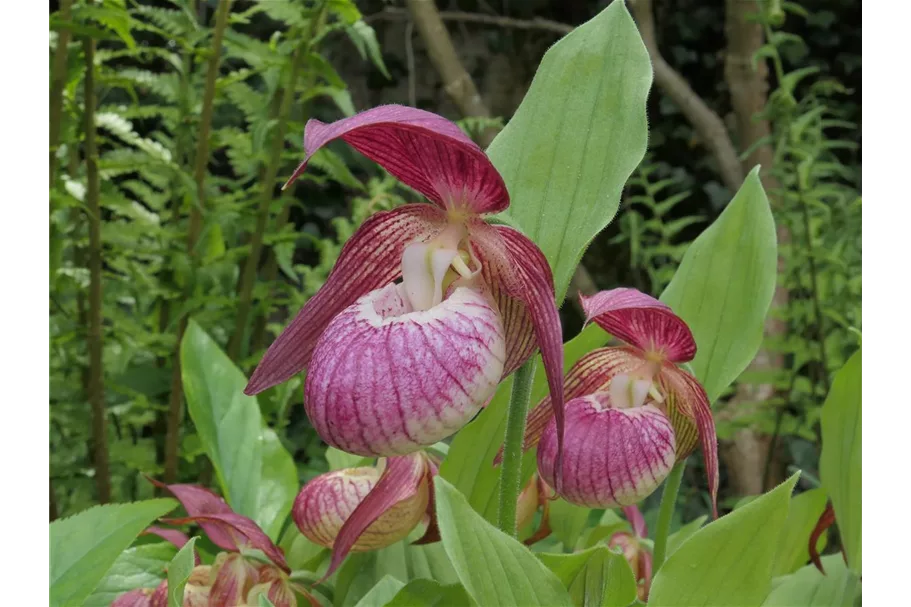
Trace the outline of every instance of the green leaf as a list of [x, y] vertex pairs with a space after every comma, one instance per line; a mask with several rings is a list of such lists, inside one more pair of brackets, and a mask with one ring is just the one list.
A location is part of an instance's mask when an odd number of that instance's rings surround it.
[[356, 605], [356, 607], [382, 607], [392, 600], [405, 585], [402, 581], [388, 575], [382, 578], [377, 583]]
[[242, 393], [247, 381], [243, 374], [210, 336], [195, 321], [190, 321], [183, 338], [180, 352], [182, 377], [189, 413], [215, 470], [220, 485], [229, 503], [236, 512], [256, 520], [263, 461], [262, 421], [257, 398]]
[[417, 579], [431, 579], [443, 584], [458, 583], [458, 578], [449, 559], [440, 543], [423, 546], [411, 545], [407, 543], [421, 537], [414, 534], [407, 539], [380, 550], [350, 555], [338, 572], [335, 587], [335, 605], [346, 607], [355, 605], [379, 580], [388, 575], [404, 583]]
[[563, 545], [567, 549], [572, 550], [576, 545], [587, 523], [591, 509], [572, 504], [561, 498], [557, 498], [550, 503], [550, 523], [553, 534]]
[[841, 554], [837, 554], [822, 557], [822, 563], [827, 575], [821, 574], [814, 565], [807, 565], [796, 572], [773, 581], [773, 589], [763, 603], [763, 607], [789, 607], [793, 606], [808, 607], [849, 607], [855, 604], [855, 600], [860, 594], [860, 585], [857, 576], [845, 566]]
[[314, 543], [300, 533], [296, 525], [289, 525], [279, 544], [284, 553], [289, 566], [295, 570], [303, 570], [315, 572], [323, 558], [328, 552], [327, 548]]
[[709, 516], [703, 515], [682, 526], [674, 533], [669, 536], [667, 541], [666, 558], [672, 554], [687, 540], [702, 527]]
[[488, 155], [505, 180], [513, 204], [499, 217], [529, 236], [544, 252], [553, 269], [558, 303], [562, 301], [579, 260], [592, 239], [611, 221], [617, 211], [623, 185], [645, 155], [647, 141], [646, 102], [652, 79], [650, 58], [624, 2], [614, 2], [591, 20], [572, 31], [547, 51], [518, 110], [488, 149]]
[[[777, 555], [773, 564], [772, 573], [773, 577], [789, 574], [797, 570], [807, 563], [809, 559], [808, 545], [810, 536], [825, 507], [827, 499], [826, 492], [821, 488], [816, 488], [802, 493], [792, 498], [787, 518], [779, 539], [779, 546]], [[825, 543], [825, 533], [819, 540], [818, 549], [823, 550]]]
[[348, 468], [369, 465], [371, 460], [362, 456], [351, 454], [332, 447], [327, 447], [325, 455], [329, 465], [329, 469], [333, 471]]
[[[449, 447], [449, 451], [440, 468], [440, 475], [455, 486], [469, 501], [472, 507], [491, 523], [497, 520], [499, 485], [499, 468], [493, 466], [493, 460], [504, 439], [506, 418], [513, 378], [509, 377], [500, 384], [494, 397], [484, 410], [469, 424], [458, 432]], [[582, 356], [607, 342], [609, 335], [595, 325], [591, 325], [564, 346], [564, 373]], [[531, 405], [535, 404], [547, 394], [547, 383], [540, 357], [538, 357], [531, 395]], [[523, 459], [523, 471], [521, 479], [524, 487], [536, 467], [534, 451], [529, 451]]]
[[669, 557], [657, 572], [650, 591], [649, 602], [650, 607], [675, 606], [695, 607], [702, 606], [759, 606], [768, 593], [771, 580], [771, 569], [777, 550], [779, 536], [788, 514], [791, 493], [799, 477], [797, 473], [778, 487], [739, 509], [713, 522], [696, 532]]
[[442, 585], [434, 580], [418, 579], [410, 582], [401, 589], [390, 602], [386, 603], [385, 607], [461, 607], [475, 605], [461, 584]]
[[635, 601], [637, 596], [637, 584], [633, 572], [625, 558], [620, 552], [615, 552], [604, 546], [596, 546], [589, 549], [571, 554], [554, 554], [542, 553], [537, 556], [559, 579], [568, 588], [574, 605], [600, 605], [604, 607], [625, 607]]
[[195, 565], [195, 558], [194, 549], [197, 538], [193, 537], [183, 546], [170, 562], [167, 569], [168, 591], [167, 599], [168, 607], [182, 607], [184, 600], [184, 590], [188, 579]]
[[94, 507], [73, 516], [50, 523], [50, 602], [52, 606], [81, 606], [84, 599], [88, 596], [121, 554], [150, 523], [174, 509], [178, 503], [172, 499], [157, 499], [126, 504], [113, 504]]
[[83, 603], [83, 607], [109, 607], [118, 596], [137, 588], [155, 588], [165, 577], [165, 569], [177, 551], [173, 544], [166, 542], [149, 543], [129, 548], [121, 553], [96, 587]]
[[775, 289], [777, 266], [777, 240], [774, 222], [767, 198], [760, 181], [758, 165], [749, 175], [741, 188], [719, 217], [688, 248], [675, 275], [661, 297], [691, 328], [698, 348], [696, 356], [690, 364], [695, 375], [702, 383], [711, 401], [715, 400], [740, 374], [753, 359], [762, 342], [764, 321]]
[[434, 479], [438, 521], [443, 545], [461, 582], [473, 599], [481, 605], [549, 605], [572, 605], [570, 598], [558, 579], [522, 544], [490, 524], [472, 509], [465, 497], [445, 479], [438, 477]]
[[850, 568], [858, 575], [862, 574], [861, 517], [862, 461], [861, 437], [862, 421], [861, 385], [862, 375], [861, 351], [859, 348], [835, 375], [830, 392], [822, 408], [821, 418], [822, 436], [822, 453], [820, 459], [820, 479], [832, 501], [838, 527]]
[[266, 595], [260, 594], [258, 598], [259, 607], [276, 607], [271, 601]]
[[282, 444], [277, 434], [271, 428], [263, 428], [261, 435], [262, 466], [260, 486], [258, 491], [256, 515], [254, 519], [271, 539], [277, 538], [290, 511], [300, 487], [296, 467], [292, 457]]

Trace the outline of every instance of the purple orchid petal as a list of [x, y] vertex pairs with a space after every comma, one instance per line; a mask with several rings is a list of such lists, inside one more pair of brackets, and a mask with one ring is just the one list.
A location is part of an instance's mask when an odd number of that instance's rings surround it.
[[505, 340], [506, 358], [503, 371], [503, 378], [508, 377], [527, 361], [538, 349], [535, 334], [535, 329], [527, 307], [523, 300], [511, 296], [504, 286], [498, 282], [493, 264], [487, 264], [481, 267], [483, 279], [489, 287], [492, 297], [497, 305], [505, 332]]
[[719, 477], [717, 447], [717, 437], [709, 400], [703, 387], [694, 377], [685, 371], [671, 364], [665, 364], [658, 378], [665, 387], [667, 395], [667, 409], [678, 438], [678, 449], [677, 458], [680, 462], [695, 449], [695, 438], [690, 431], [693, 426], [701, 444], [709, 489], [712, 501], [713, 517], [718, 519], [717, 500]]
[[554, 284], [550, 267], [542, 252], [532, 241], [515, 229], [504, 226], [491, 226], [476, 220], [469, 227], [470, 237], [479, 250], [482, 263], [487, 266], [486, 272], [510, 295], [524, 302], [533, 325], [536, 341], [541, 353], [550, 393], [550, 403], [555, 416], [558, 440], [557, 488], [559, 489], [560, 463], [562, 456], [563, 416], [564, 395], [563, 390], [563, 352], [562, 329], [554, 297]]
[[505, 355], [503, 330], [497, 308], [484, 294], [469, 287], [457, 287], [448, 298], [427, 311], [414, 311], [399, 285], [392, 284], [364, 296], [333, 319], [320, 338], [309, 367], [305, 387], [305, 407], [310, 420], [320, 437], [335, 448], [365, 456], [392, 456], [409, 454], [452, 435], [470, 421], [494, 394], [501, 377]]
[[646, 538], [648, 533], [646, 522], [638, 506], [635, 505], [623, 506], [623, 511], [635, 534], [640, 538]]
[[245, 600], [248, 593], [259, 580], [259, 576], [257, 568], [240, 554], [235, 554], [220, 553], [213, 566], [215, 578], [209, 592], [209, 605], [245, 605], [249, 603]]
[[[623, 410], [614, 408], [606, 391], [598, 393], [568, 401], [566, 406], [565, 463], [562, 488], [557, 492], [569, 502], [586, 507], [609, 508], [634, 504], [651, 494], [667, 476], [675, 462], [675, 449], [674, 431], [668, 418], [652, 404]], [[539, 473], [547, 484], [553, 485], [557, 460], [556, 422], [552, 419], [538, 446], [537, 456]]]
[[391, 283], [401, 275], [402, 256], [406, 245], [418, 240], [432, 238], [445, 228], [445, 216], [441, 211], [428, 204], [408, 204], [390, 211], [380, 212], [367, 219], [344, 246], [324, 285], [306, 304], [289, 325], [270, 346], [245, 388], [245, 393], [253, 395], [289, 379], [307, 367], [319, 338], [332, 319], [362, 296], [373, 290]]
[[[149, 526], [143, 533], [157, 536], [174, 545], [179, 549], [183, 547], [189, 540], [188, 536], [180, 530], [160, 527], [156, 526]], [[194, 557], [196, 566], [201, 564], [200, 555], [194, 550]]]
[[150, 597], [149, 607], [168, 607], [167, 600], [168, 582], [165, 578], [154, 590]]
[[692, 360], [696, 352], [696, 344], [688, 325], [665, 304], [637, 290], [628, 288], [619, 288], [607, 291], [602, 291], [590, 297], [580, 295], [580, 300], [586, 315], [586, 322], [593, 321], [612, 335], [647, 352], [657, 352], [662, 354], [665, 360], [678, 363]]
[[[159, 487], [167, 490], [175, 496], [191, 517], [210, 514], [232, 514], [233, 510], [223, 499], [211, 491], [198, 485], [182, 484], [167, 485], [147, 476], [149, 481]], [[200, 526], [213, 543], [224, 550], [237, 551], [238, 547], [230, 534], [226, 533], [222, 527], [203, 522]], [[159, 536], [176, 544], [172, 539], [158, 533]]]
[[509, 197], [504, 181], [484, 152], [451, 121], [430, 112], [400, 105], [384, 105], [329, 124], [312, 119], [306, 124], [304, 140], [305, 158], [285, 185], [286, 188], [303, 173], [311, 157], [317, 150], [331, 141], [340, 138], [385, 169], [402, 182], [420, 192], [433, 202], [446, 209], [460, 209], [479, 214], [500, 212], [509, 206]]
[[218, 528], [221, 533], [231, 538], [237, 550], [245, 547], [261, 550], [273, 563], [290, 573], [290, 569], [281, 550], [276, 546], [254, 521], [247, 517], [233, 512], [227, 513], [209, 513], [173, 519], [163, 519], [163, 522], [178, 525], [192, 523], [199, 523], [200, 525]]
[[110, 607], [151, 607], [151, 599], [154, 589], [148, 588], [142, 588], [133, 590], [121, 595], [114, 600]]

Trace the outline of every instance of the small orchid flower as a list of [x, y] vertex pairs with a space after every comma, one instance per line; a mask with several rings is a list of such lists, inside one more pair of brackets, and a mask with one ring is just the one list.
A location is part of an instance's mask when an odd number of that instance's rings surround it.
[[[296, 590], [313, 605], [319, 605], [315, 598], [304, 588], [289, 579], [290, 569], [281, 551], [252, 519], [234, 512], [224, 500], [206, 488], [185, 484], [166, 485], [150, 479], [156, 485], [167, 490], [175, 496], [187, 512], [187, 517], [161, 520], [166, 523], [176, 525], [192, 523], [199, 524], [213, 544], [226, 551], [218, 554], [213, 565], [201, 565], [198, 555], [184, 592], [183, 607], [255, 606], [259, 604], [258, 596], [266, 595], [276, 607], [297, 607]], [[147, 588], [136, 589], [120, 596], [112, 603], [112, 607], [168, 607], [166, 578], [155, 589]], [[188, 542], [188, 536], [178, 529], [151, 526], [144, 533], [156, 535], [180, 548]], [[247, 559], [242, 552], [245, 548], [260, 550], [271, 562], [265, 563]]]
[[637, 584], [638, 597], [641, 602], [647, 602], [652, 578], [653, 558], [651, 553], [640, 540], [647, 538], [647, 528], [643, 515], [636, 505], [623, 507], [624, 513], [632, 528], [632, 532], [624, 531], [617, 531], [608, 538], [607, 543], [610, 548], [620, 548], [630, 566]]
[[386, 547], [406, 538], [417, 525], [425, 520], [430, 523], [423, 539], [425, 543], [436, 530], [433, 513], [431, 480], [437, 471], [436, 463], [424, 452], [389, 458], [377, 467], [357, 467], [333, 471], [316, 476], [302, 488], [292, 507], [292, 518], [303, 535], [316, 544], [332, 549], [332, 555], [329, 567], [323, 578], [328, 578], [351, 552], [369, 551]]
[[244, 391], [253, 395], [307, 370], [304, 405], [316, 430], [327, 443], [345, 451], [366, 456], [396, 456], [414, 452], [455, 433], [488, 402], [500, 380], [514, 371], [540, 347], [558, 428], [562, 428], [562, 341], [551, 270], [539, 247], [513, 228], [485, 223], [483, 216], [506, 210], [510, 199], [502, 177], [481, 149], [453, 123], [437, 115], [409, 107], [390, 105], [378, 107], [330, 124], [311, 119], [305, 128], [304, 145], [306, 156], [285, 187], [301, 176], [315, 151], [339, 137], [429, 200], [431, 204], [415, 203], [372, 215], [348, 240], [326, 282], [266, 352]]
[[[715, 517], [718, 481], [717, 442], [708, 397], [697, 379], [676, 365], [693, 359], [697, 347], [688, 326], [663, 303], [633, 289], [620, 288], [581, 298], [586, 317], [629, 345], [600, 348], [580, 358], [565, 377], [566, 420], [563, 480], [559, 493], [570, 502], [591, 507], [615, 507], [635, 504], [659, 486], [676, 462], [685, 459], [701, 443]], [[524, 448], [529, 449], [538, 443], [538, 469], [545, 481], [552, 484], [557, 456], [556, 430], [546, 397], [529, 415]]]

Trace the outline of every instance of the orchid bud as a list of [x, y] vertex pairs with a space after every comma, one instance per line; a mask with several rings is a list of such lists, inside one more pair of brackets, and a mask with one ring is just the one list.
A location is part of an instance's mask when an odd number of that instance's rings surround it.
[[168, 607], [167, 602], [168, 584], [165, 578], [155, 589], [151, 595], [148, 603], [149, 607]]
[[[343, 526], [355, 510], [375, 487], [381, 476], [381, 470], [371, 467], [359, 467], [325, 473], [313, 479], [305, 485], [297, 497], [292, 509], [292, 517], [303, 535], [315, 543], [330, 548], [334, 548], [335, 540]], [[430, 489], [428, 479], [424, 478], [417, 483], [413, 491], [383, 513], [359, 536], [350, 550], [365, 551], [386, 547], [406, 537], [409, 533], [423, 518], [429, 502]]]
[[112, 603], [110, 607], [149, 607], [150, 603], [150, 598], [155, 590], [150, 588], [140, 588], [125, 593], [116, 598]]
[[[614, 407], [608, 392], [598, 392], [567, 401], [565, 411], [564, 466], [562, 483], [559, 492], [567, 501], [579, 505], [598, 508], [612, 508], [636, 503], [653, 492], [670, 472], [676, 457], [675, 434], [670, 421], [664, 413], [652, 404], [624, 409]], [[557, 451], [557, 435], [555, 421], [551, 420], [544, 431], [538, 449], [538, 470], [546, 483], [554, 487], [554, 470]]]
[[609, 548], [619, 548], [629, 564], [637, 583], [639, 600], [646, 602], [650, 588], [652, 572], [652, 557], [650, 553], [635, 535], [625, 531], [618, 531], [609, 538], [608, 543]]
[[241, 605], [244, 599], [251, 589], [258, 581], [257, 569], [251, 564], [239, 553], [229, 553], [221, 552], [216, 558], [215, 564], [211, 568], [210, 572], [211, 588], [209, 594], [209, 600], [211, 605]]
[[265, 596], [276, 607], [297, 607], [297, 600], [293, 590], [287, 580], [281, 579], [275, 579], [269, 582], [260, 583], [252, 587], [247, 596], [246, 605], [253, 607], [258, 607], [259, 603], [259, 596]]
[[541, 498], [541, 494], [537, 475], [532, 475], [529, 481], [519, 494], [517, 503], [516, 514], [516, 528], [520, 530], [532, 521], [539, 507]]

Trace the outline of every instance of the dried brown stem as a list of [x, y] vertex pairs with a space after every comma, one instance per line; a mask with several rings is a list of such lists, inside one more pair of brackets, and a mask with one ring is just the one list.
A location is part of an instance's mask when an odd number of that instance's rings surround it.
[[111, 493], [103, 367], [103, 320], [101, 215], [98, 161], [95, 127], [95, 107], [96, 101], [94, 67], [95, 41], [87, 37], [83, 42], [86, 71], [84, 83], [85, 108], [84, 112], [85, 154], [87, 181], [85, 200], [88, 214], [89, 234], [89, 267], [90, 281], [88, 303], [88, 318], [89, 324], [87, 338], [89, 360], [87, 389], [92, 415], [92, 442], [97, 496], [100, 503], [108, 503], [111, 498]]
[[[195, 260], [197, 246], [202, 226], [202, 212], [205, 206], [206, 195], [205, 186], [209, 154], [209, 142], [215, 95], [215, 89], [220, 62], [222, 44], [230, 10], [231, 0], [222, 0], [218, 6], [206, 78], [195, 160], [194, 177], [197, 188], [197, 195], [195, 203], [191, 209], [187, 240], [187, 245], [191, 260]], [[185, 313], [178, 322], [177, 335], [173, 363], [170, 396], [169, 400], [163, 476], [165, 484], [176, 482], [179, 460], [179, 447], [183, 398], [180, 358], [180, 345], [187, 326], [188, 318]], [[194, 282], [189, 280], [190, 286]], [[189, 289], [186, 295], [190, 295]]]

